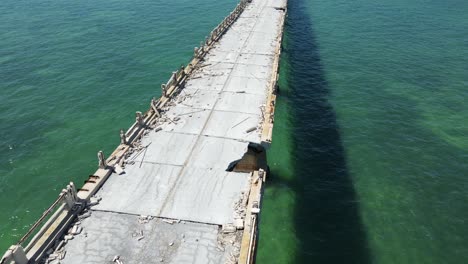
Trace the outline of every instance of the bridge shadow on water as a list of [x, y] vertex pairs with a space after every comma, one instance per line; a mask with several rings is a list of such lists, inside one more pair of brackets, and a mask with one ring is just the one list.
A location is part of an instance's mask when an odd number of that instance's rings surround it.
[[291, 72], [287, 75], [288, 97], [294, 121], [294, 127], [291, 131], [293, 135], [293, 156], [294, 178], [289, 182], [283, 182], [272, 173], [273, 184], [287, 184], [296, 192], [295, 227], [298, 244], [297, 256], [294, 263], [357, 263], [362, 264], [371, 263], [371, 258], [367, 243], [366, 233], [361, 220], [359, 206], [347, 165], [339, 129], [334, 111], [328, 100], [330, 90], [325, 75], [314, 33], [311, 19], [307, 13], [304, 0], [290, 0], [288, 6], [288, 17], [286, 22], [287, 40], [285, 50]]

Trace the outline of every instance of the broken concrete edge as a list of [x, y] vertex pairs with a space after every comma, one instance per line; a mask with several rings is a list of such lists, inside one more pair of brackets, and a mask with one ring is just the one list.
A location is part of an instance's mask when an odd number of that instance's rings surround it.
[[[252, 202], [254, 199], [249, 199], [249, 216], [245, 221], [247, 228], [243, 235], [243, 240], [247, 241], [243, 246], [241, 257], [247, 263], [253, 262], [253, 252], [255, 252], [257, 232], [257, 218], [258, 208], [261, 196], [261, 192], [265, 178], [259, 182], [255, 183], [252, 188], [256, 188], [260, 195], [256, 202], [258, 207], [254, 208]], [[271, 133], [273, 125], [272, 123], [274, 111], [274, 102], [276, 98], [275, 92], [275, 88], [278, 78], [280, 49], [281, 41], [281, 36], [280, 36], [274, 64], [275, 69], [272, 78], [268, 100], [271, 103], [267, 105], [265, 113], [265, 117], [263, 125], [264, 130], [268, 130], [266, 141], [271, 141]], [[102, 185], [105, 181], [112, 173], [112, 168], [99, 169], [93, 176], [92, 180], [88, 180], [80, 191], [79, 194], [80, 199], [88, 200]], [[43, 227], [46, 231], [47, 236], [45, 238], [41, 236], [42, 242], [37, 244], [38, 247], [45, 248], [54, 240], [47, 240], [52, 233], [56, 233], [56, 237], [62, 235], [64, 229], [67, 228], [69, 223], [73, 221], [76, 215], [69, 217], [64, 217], [58, 222], [56, 218], [48, 228]], [[144, 116], [143, 122], [136, 122], [131, 128], [130, 141], [139, 139], [143, 134], [146, 129], [146, 124], [150, 123], [154, 117], [158, 115], [157, 111], [150, 109]], [[119, 163], [131, 147], [123, 143], [114, 151], [107, 161], [110, 166]], [[178, 85], [174, 85], [169, 90], [169, 97], [164, 97], [158, 101], [158, 105], [163, 106], [171, 100], [171, 95], [176, 92]], [[186, 78], [188, 78], [189, 74], [181, 74], [181, 80], [176, 84], [184, 83]], [[195, 65], [202, 61], [202, 59], [194, 58]], [[187, 68], [192, 74], [197, 68]], [[66, 213], [61, 210], [61, 214]], [[68, 221], [68, 225], [63, 223]], [[60, 232], [60, 227], [62, 227], [62, 232]], [[282, 28], [280, 32], [282, 35]], [[38, 250], [33, 252], [40, 252]], [[191, 65], [186, 67], [192, 67]]]
[[279, 10], [285, 14], [281, 18], [280, 24], [281, 24], [279, 33], [277, 46], [275, 50], [275, 56], [273, 64], [273, 72], [271, 76], [270, 83], [268, 90], [268, 95], [267, 102], [265, 106], [264, 116], [263, 120], [261, 136], [261, 141], [265, 148], [269, 146], [272, 140], [273, 134], [274, 118], [275, 108], [276, 106], [277, 88], [279, 77], [281, 53], [282, 42], [284, 29], [284, 25], [285, 19], [287, 12], [287, 8], [285, 7]]
[[11, 263], [20, 264], [35, 263], [39, 262], [44, 254], [59, 241], [68, 228], [74, 221], [79, 210], [66, 210], [66, 204], [62, 204], [49, 220], [48, 224], [43, 225], [39, 232], [34, 237], [28, 245], [28, 246], [24, 248], [19, 244], [10, 247], [0, 261], [1, 264]]
[[[69, 226], [75, 221], [92, 197], [112, 173], [112, 169], [108, 168], [104, 169], [99, 169], [89, 178], [93, 177], [93, 181], [88, 180], [76, 194], [75, 200], [71, 201], [75, 205], [67, 205], [67, 201], [64, 201], [48, 220], [42, 225], [40, 229], [24, 249], [28, 260], [33, 262], [40, 260], [46, 251], [54, 245], [63, 235]], [[23, 248], [19, 242], [16, 247], [23, 249]], [[62, 193], [57, 201], [63, 200]], [[5, 260], [3, 258], [1, 263], [10, 263]], [[32, 228], [28, 232], [32, 232], [34, 228]], [[42, 215], [45, 216], [46, 212]]]
[[[160, 117], [160, 113], [162, 109], [184, 85], [185, 83], [197, 69], [197, 65], [202, 62], [204, 58], [222, 36], [238, 18], [241, 15], [248, 2], [244, 0], [239, 3], [234, 10], [211, 33], [211, 35], [203, 46], [202, 53], [195, 54], [188, 65], [178, 70], [175, 75], [172, 75], [166, 86], [166, 90], [157, 101], [156, 105], [150, 105], [150, 108], [143, 114], [143, 122], [141, 123], [137, 121], [129, 128], [125, 134], [126, 145], [130, 145], [131, 143], [140, 139], [149, 124], [150, 126], [156, 119]], [[116, 164], [123, 157], [124, 157], [129, 148], [121, 150], [122, 146], [119, 146], [109, 157], [106, 162], [111, 165]], [[111, 161], [117, 161], [112, 164]]]
[[[258, 214], [260, 213], [261, 203], [263, 196], [263, 186], [266, 181], [267, 173], [263, 170], [253, 172], [253, 180], [251, 183], [246, 215], [244, 221], [244, 232], [242, 238], [240, 255], [239, 256], [238, 263], [243, 264], [251, 264], [255, 262], [254, 258], [256, 250], [258, 235]], [[285, 7], [280, 10], [284, 12], [280, 22], [280, 28], [273, 66], [273, 71], [270, 82], [267, 102], [265, 108], [262, 127], [261, 144], [266, 150], [268, 148], [272, 140], [272, 136], [274, 120], [274, 115], [276, 103], [276, 98], [277, 86], [279, 78], [279, 68], [281, 56], [281, 50], [285, 19], [287, 12], [287, 8]]]
[[[210, 37], [205, 40], [205, 43], [196, 48], [194, 56], [189, 63], [182, 72], [184, 73], [183, 80], [177, 82], [169, 88], [166, 87], [167, 91], [167, 95], [163, 93], [158, 103], [157, 108], [161, 109], [166, 104], [184, 83], [184, 82], [190, 78], [197, 68], [198, 64], [202, 62], [207, 54], [230, 27], [238, 18], [241, 15], [247, 4], [247, 0], [242, 0], [236, 7], [232, 13], [228, 16], [211, 32]], [[151, 107], [147, 112], [155, 111]]]
[[[157, 110], [162, 111], [161, 109], [168, 103], [197, 69], [197, 65], [202, 62], [204, 57], [215, 44], [237, 19], [246, 7], [247, 1], [244, 0], [239, 3], [231, 14], [224, 19], [223, 22], [219, 24], [211, 34], [210, 41], [203, 46], [203, 53], [194, 56], [190, 62], [185, 68], [181, 68], [175, 75], [175, 78], [171, 78], [169, 82], [170, 86], [167, 90], [166, 94], [163, 93], [161, 97], [157, 100], [157, 104], [153, 107], [151, 104], [149, 109], [144, 113], [142, 124], [136, 121], [125, 134], [127, 144], [122, 144], [115, 150], [113, 152], [106, 161], [109, 167], [119, 163], [120, 160], [123, 159], [130, 148], [131, 143], [135, 142], [141, 138], [146, 130], [148, 125], [151, 125], [160, 116]], [[91, 197], [99, 189], [102, 184], [98, 186], [86, 186], [87, 184], [78, 192], [80, 197]], [[215, 31], [219, 28], [223, 28], [219, 32]], [[83, 196], [82, 192], [87, 192], [87, 194]]]
[[0, 260], [0, 264], [14, 263], [17, 264], [26, 264], [28, 263], [28, 259], [24, 250], [20, 245], [13, 245], [7, 250]]
[[[190, 62], [186, 67], [182, 67], [173, 75], [168, 83], [170, 85], [157, 101], [156, 105], [150, 105], [150, 108], [142, 116], [142, 120], [137, 120], [123, 135], [126, 144], [120, 144], [106, 160], [106, 164], [105, 168], [100, 168], [86, 180], [83, 186], [77, 191], [77, 198], [86, 204], [90, 199], [101, 187], [114, 170], [113, 166], [118, 165], [130, 149], [132, 143], [139, 140], [147, 129], [159, 116], [159, 110], [165, 106], [180, 89], [197, 69], [198, 64], [202, 62], [204, 58], [217, 42], [238, 18], [241, 15], [249, 1], [247, 0], [242, 0], [228, 16], [211, 32], [210, 36], [194, 55]], [[14, 255], [10, 249], [14, 249], [14, 252], [24, 252], [29, 258], [25, 260], [39, 259], [44, 252], [58, 239], [84, 208], [84, 206], [75, 212], [72, 212], [63, 206], [47, 221], [42, 225], [40, 230], [24, 249], [20, 242], [10, 248], [0, 260], [0, 264], [4, 264], [14, 262], [18, 264], [22, 263], [21, 259], [18, 260], [13, 258]], [[28, 233], [32, 233], [35, 230], [29, 230]], [[39, 228], [38, 226], [31, 229]]]
[[67, 230], [69, 226], [73, 223], [77, 216], [78, 212], [70, 212], [65, 210], [60, 213], [58, 218], [46, 229], [44, 234], [38, 238], [38, 241], [31, 246], [31, 249], [29, 244], [25, 249], [28, 259], [33, 263], [37, 263], [50, 247], [51, 248], [62, 237]]
[[266, 172], [263, 170], [253, 171], [251, 186], [248, 200], [247, 209], [244, 221], [244, 230], [241, 243], [241, 249], [238, 263], [243, 264], [248, 264], [253, 263], [254, 256], [256, 249], [256, 240], [258, 236], [258, 222], [257, 218], [260, 211], [262, 197], [263, 192], [264, 180], [266, 177]]
[[[25, 250], [28, 251], [32, 248], [28, 247], [39, 244], [37, 243], [45, 233], [46, 233], [50, 226], [46, 225], [45, 224], [31, 240], [28, 246], [25, 247]], [[64, 214], [68, 213], [67, 212], [65, 209], [65, 204], [62, 204], [58, 210], [52, 215], [50, 219], [49, 219], [51, 223], [57, 222], [57, 220], [63, 220], [64, 218]]]
[[[55, 241], [60, 237], [70, 221], [73, 221], [74, 216], [80, 211], [80, 207], [83, 205], [78, 198], [74, 184], [70, 183], [65, 189], [63, 189], [58, 198], [42, 215], [32, 226], [13, 248], [18, 250], [14, 252], [24, 252], [28, 261], [35, 261], [36, 257], [41, 254]], [[8, 263], [12, 261], [7, 260], [8, 255], [8, 251], [0, 263]], [[13, 254], [13, 260], [17, 263], [22, 263], [22, 257], [15, 258]], [[29, 240], [30, 241], [24, 249], [21, 244]], [[34, 238], [29, 239], [34, 234]], [[21, 258], [20, 262], [17, 258]], [[40, 229], [35, 233], [38, 228]]]
[[[203, 61], [203, 58], [209, 51], [215, 45], [216, 41], [212, 40], [204, 45], [203, 54], [194, 57], [189, 64], [185, 68], [181, 68], [177, 73], [173, 75], [168, 83], [171, 87], [167, 88], [167, 92], [158, 99], [156, 106], [151, 105], [150, 107], [143, 116], [143, 121], [141, 122], [136, 121], [125, 134], [127, 144], [122, 144], [111, 154], [107, 160], [108, 167], [112, 168], [116, 164], [120, 162], [131, 148], [131, 144], [141, 138], [147, 129], [149, 125], [153, 124], [160, 115], [157, 110], [161, 110], [174, 96], [197, 69], [198, 64]], [[226, 17], [223, 21], [217, 28], [225, 24], [222, 31], [218, 33], [213, 31], [211, 32], [216, 35], [211, 39], [219, 40], [222, 36], [237, 19], [245, 8], [247, 1], [241, 1], [230, 15]], [[109, 175], [105, 175], [104, 179], [99, 178], [98, 182], [94, 184], [88, 182], [82, 187], [78, 193], [80, 198], [87, 199], [96, 193], [97, 191], [112, 172], [112, 169]], [[100, 170], [99, 170], [92, 176], [96, 176]]]

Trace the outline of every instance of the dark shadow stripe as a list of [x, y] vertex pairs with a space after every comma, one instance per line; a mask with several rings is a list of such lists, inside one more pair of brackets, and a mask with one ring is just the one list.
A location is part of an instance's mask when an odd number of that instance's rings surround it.
[[274, 180], [271, 184], [288, 184], [296, 193], [295, 224], [299, 247], [295, 263], [354, 263], [365, 264], [371, 262], [366, 235], [361, 219], [359, 206], [354, 189], [351, 176], [348, 171], [345, 155], [334, 110], [328, 101], [330, 90], [324, 71], [320, 56], [320, 52], [313, 29], [313, 22], [306, 12], [305, 0], [289, 0], [286, 29], [288, 42], [286, 50], [290, 71], [286, 78], [286, 82], [289, 87], [288, 97], [294, 120], [293, 137], [293, 162], [295, 175], [292, 181]]

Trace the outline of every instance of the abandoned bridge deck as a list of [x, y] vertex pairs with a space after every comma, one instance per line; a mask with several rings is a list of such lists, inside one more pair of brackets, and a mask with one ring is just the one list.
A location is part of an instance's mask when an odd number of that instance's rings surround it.
[[286, 11], [286, 0], [255, 0], [241, 2], [235, 9], [194, 52], [194, 57], [189, 65], [173, 73], [168, 83], [162, 85], [163, 93], [161, 98], [152, 100], [150, 109], [145, 113], [137, 113], [137, 120], [129, 130], [121, 133], [121, 144], [105, 161], [100, 153], [100, 167], [76, 193], [70, 184], [61, 196], [63, 203], [55, 204], [60, 208], [47, 212], [53, 214], [25, 247], [12, 247], [4, 257], [4, 261], [22, 263], [22, 253], [29, 263], [160, 263], [252, 263], [257, 233], [257, 217], [260, 210], [262, 186], [266, 176], [265, 152], [271, 142], [276, 89], [281, 42]]

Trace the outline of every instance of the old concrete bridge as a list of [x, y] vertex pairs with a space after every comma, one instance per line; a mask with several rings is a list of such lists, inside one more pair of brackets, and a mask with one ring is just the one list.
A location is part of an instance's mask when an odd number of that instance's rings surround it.
[[77, 190], [71, 182], [53, 204], [18, 243], [7, 251], [0, 263], [68, 263], [72, 264], [99, 263], [253, 263], [257, 239], [257, 228], [261, 205], [262, 188], [267, 176], [266, 151], [272, 139], [272, 133], [281, 42], [286, 11], [286, 0], [242, 0], [230, 15], [226, 17], [194, 51], [194, 56], [188, 65], [173, 72], [168, 82], [162, 85], [162, 96], [158, 99], [152, 98], [148, 112], [136, 112], [136, 121], [126, 132], [121, 130], [121, 143], [106, 160], [102, 152], [98, 153], [99, 169], [85, 181], [84, 186]]

